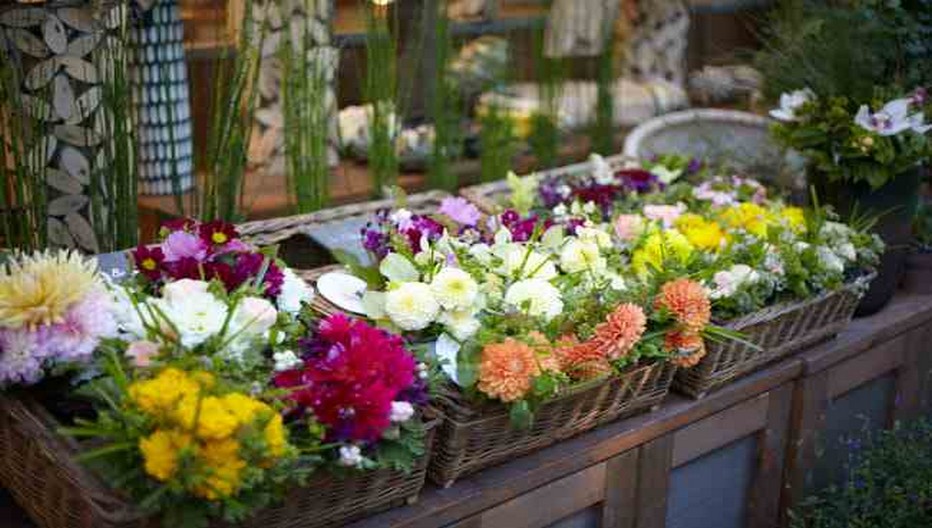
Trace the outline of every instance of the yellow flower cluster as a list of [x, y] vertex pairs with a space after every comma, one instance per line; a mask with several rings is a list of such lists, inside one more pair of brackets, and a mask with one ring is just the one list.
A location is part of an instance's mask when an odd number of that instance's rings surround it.
[[743, 229], [752, 234], [758, 237], [766, 237], [768, 228], [774, 219], [770, 212], [763, 207], [757, 204], [749, 202], [742, 203], [729, 207], [721, 213], [721, 219], [727, 227], [738, 229]]
[[719, 224], [713, 220], [708, 220], [697, 214], [693, 213], [687, 213], [680, 216], [675, 222], [675, 226], [686, 238], [692, 245], [701, 250], [710, 251], [717, 251], [721, 249], [727, 240], [727, 236]]
[[[167, 481], [176, 476], [182, 467], [181, 460], [188, 456], [194, 463], [183, 467], [195, 478], [185, 480], [196, 482], [191, 491], [196, 495], [212, 501], [234, 495], [239, 489], [243, 469], [253, 463], [264, 468], [285, 453], [287, 446], [287, 435], [281, 416], [265, 403], [239, 393], [214, 394], [215, 382], [213, 376], [205, 372], [186, 372], [168, 367], [152, 379], [133, 383], [128, 391], [130, 401], [157, 424], [156, 431], [138, 441], [146, 472], [159, 481]], [[240, 443], [250, 434], [262, 439], [265, 449], [259, 460], [244, 460]]]
[[644, 242], [632, 255], [632, 267], [639, 276], [648, 275], [653, 269], [663, 269], [666, 264], [673, 263], [680, 265], [686, 264], [695, 249], [686, 236], [676, 229], [668, 229], [651, 233]]

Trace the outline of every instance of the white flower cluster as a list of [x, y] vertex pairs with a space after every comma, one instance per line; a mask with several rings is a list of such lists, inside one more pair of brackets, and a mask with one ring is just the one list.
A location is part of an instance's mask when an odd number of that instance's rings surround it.
[[720, 299], [734, 296], [741, 288], [754, 284], [761, 280], [761, 274], [753, 269], [749, 266], [742, 264], [737, 264], [726, 270], [720, 271], [714, 274], [713, 281], [714, 285], [710, 293], [710, 299]]

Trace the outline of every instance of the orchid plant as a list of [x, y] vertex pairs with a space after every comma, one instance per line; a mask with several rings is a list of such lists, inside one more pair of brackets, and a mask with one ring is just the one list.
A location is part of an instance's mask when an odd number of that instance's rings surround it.
[[815, 170], [827, 176], [830, 181], [867, 182], [874, 190], [902, 173], [914, 168], [932, 154], [932, 146], [927, 135], [932, 125], [926, 124], [927, 116], [932, 109], [926, 89], [919, 87], [907, 96], [885, 101], [879, 98], [864, 104], [845, 97], [821, 97], [806, 88], [783, 94], [780, 99], [780, 107], [771, 111], [770, 115], [777, 121], [772, 128], [775, 137], [782, 144], [799, 152], [809, 160]]

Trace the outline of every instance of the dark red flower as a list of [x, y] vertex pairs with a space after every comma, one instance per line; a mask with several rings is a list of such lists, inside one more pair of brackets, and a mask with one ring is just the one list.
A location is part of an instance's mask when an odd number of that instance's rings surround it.
[[172, 219], [164, 221], [161, 226], [159, 232], [160, 236], [163, 238], [167, 237], [171, 232], [182, 231], [192, 232], [197, 225], [197, 221], [190, 218], [180, 218], [178, 219]]
[[616, 178], [620, 180], [630, 190], [641, 193], [647, 192], [654, 189], [658, 184], [658, 180], [656, 176], [647, 170], [641, 169], [634, 168], [630, 169], [622, 169], [615, 174]]
[[202, 280], [202, 267], [199, 261], [190, 257], [186, 257], [170, 263], [165, 263], [165, 268], [168, 277], [172, 280], [189, 279], [198, 280]]
[[136, 268], [140, 273], [150, 280], [158, 280], [162, 277], [164, 258], [164, 253], [160, 247], [148, 247], [144, 245], [139, 245], [131, 254]]
[[237, 239], [239, 235], [234, 225], [220, 220], [215, 220], [200, 225], [198, 229], [200, 238], [212, 246], [223, 246]]
[[415, 360], [406, 350], [401, 338], [357, 320], [339, 314], [323, 319], [315, 336], [303, 341], [304, 364], [300, 368], [280, 373], [273, 380], [276, 387], [294, 390], [287, 396], [297, 414], [310, 413], [328, 429], [327, 440], [343, 440], [369, 442], [377, 441], [390, 425], [391, 402], [402, 400], [411, 400], [421, 394], [411, 394], [418, 384]]

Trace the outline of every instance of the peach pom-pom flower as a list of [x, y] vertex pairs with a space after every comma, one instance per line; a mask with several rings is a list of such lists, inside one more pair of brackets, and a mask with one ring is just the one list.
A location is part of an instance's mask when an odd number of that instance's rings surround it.
[[698, 333], [670, 331], [665, 335], [664, 346], [667, 350], [673, 354], [670, 360], [674, 365], [685, 368], [694, 367], [705, 356], [706, 352], [704, 340]]
[[480, 391], [493, 398], [497, 398], [504, 402], [509, 402], [518, 400], [525, 396], [531, 387], [533, 378], [540, 374], [540, 367], [534, 349], [525, 343], [508, 338], [504, 342], [486, 345], [483, 349], [479, 372], [478, 387]]
[[665, 283], [655, 300], [655, 307], [665, 309], [670, 312], [683, 329], [692, 333], [697, 333], [704, 329], [709, 323], [711, 318], [711, 305], [706, 291], [699, 283], [685, 278], [681, 278]]
[[615, 308], [606, 318], [603, 322], [598, 324], [595, 328], [593, 339], [601, 349], [605, 357], [609, 359], [618, 359], [628, 354], [641, 338], [646, 328], [647, 319], [642, 308], [632, 303], [624, 303]]
[[575, 336], [568, 335], [558, 339], [554, 353], [560, 362], [562, 369], [573, 379], [582, 380], [594, 378], [607, 373], [611, 371], [611, 367], [600, 344], [594, 340], [579, 342]]

